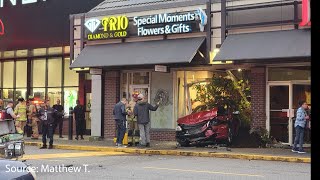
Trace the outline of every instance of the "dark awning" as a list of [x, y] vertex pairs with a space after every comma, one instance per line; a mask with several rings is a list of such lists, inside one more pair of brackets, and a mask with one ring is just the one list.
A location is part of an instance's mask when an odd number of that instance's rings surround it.
[[196, 54], [198, 50], [204, 41], [205, 37], [201, 37], [197, 38], [180, 39], [168, 40], [163, 40], [140, 42], [133, 42], [113, 44], [86, 46], [82, 51], [75, 61], [71, 64], [71, 68], [101, 67], [119, 66], [136, 65], [159, 64], [182, 63], [190, 63]]
[[267, 59], [271, 59], [307, 57], [311, 57], [311, 33], [309, 29], [305, 29], [303, 30], [293, 30], [277, 31], [257, 33], [240, 34], [234, 35], [229, 35], [223, 43], [221, 47], [219, 52], [214, 59], [214, 61], [252, 60]]

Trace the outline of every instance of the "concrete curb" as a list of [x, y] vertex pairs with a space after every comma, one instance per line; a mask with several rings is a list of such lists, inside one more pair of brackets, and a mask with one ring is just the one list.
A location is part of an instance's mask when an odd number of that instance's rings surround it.
[[[89, 151], [104, 151], [121, 152], [135, 154], [161, 155], [189, 156], [205, 157], [222, 158], [241, 159], [250, 160], [254, 160], [277, 161], [285, 162], [306, 163], [311, 163], [311, 158], [294, 157], [280, 156], [274, 156], [266, 155], [252, 154], [230, 153], [207, 152], [184, 151], [182, 150], [158, 150], [146, 149], [124, 148], [119, 148], [107, 146], [108, 147], [98, 146], [91, 146], [69, 145], [63, 145], [54, 145], [54, 149], [74, 150]], [[32, 146], [37, 146], [39, 147], [43, 144], [39, 142], [25, 142], [25, 145]]]

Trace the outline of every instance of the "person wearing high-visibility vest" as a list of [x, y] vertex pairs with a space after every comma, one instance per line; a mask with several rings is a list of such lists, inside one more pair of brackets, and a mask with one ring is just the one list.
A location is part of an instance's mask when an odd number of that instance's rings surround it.
[[16, 129], [19, 134], [24, 134], [24, 129], [26, 125], [27, 121], [27, 107], [26, 102], [23, 97], [19, 97], [18, 100], [19, 103], [16, 106], [14, 110], [14, 113], [20, 116], [17, 118], [16, 119], [15, 123]]
[[33, 102], [34, 98], [33, 96], [29, 96], [29, 100], [28, 115], [29, 121], [31, 121], [32, 132], [31, 139], [38, 139], [39, 135], [38, 128], [38, 124], [39, 120], [37, 116], [37, 108]]

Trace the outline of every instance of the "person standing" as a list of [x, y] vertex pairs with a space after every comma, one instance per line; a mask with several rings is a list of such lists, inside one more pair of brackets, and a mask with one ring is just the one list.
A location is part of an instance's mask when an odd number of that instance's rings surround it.
[[[56, 121], [54, 122], [56, 122], [54, 130], [54, 133], [57, 127], [58, 125], [59, 127], [59, 138], [63, 138], [62, 134], [63, 122], [63, 114], [62, 116], [58, 116], [56, 117]], [[53, 105], [53, 109], [57, 110], [59, 113], [64, 114], [64, 108], [61, 104], [61, 102], [59, 98], [57, 101], [57, 104]]]
[[[128, 115], [128, 127], [134, 132], [138, 129], [137, 120], [137, 119], [133, 112], [135, 106], [138, 100], [138, 94], [133, 93], [132, 98], [128, 105], [127, 109]], [[132, 133], [132, 138], [134, 135], [134, 133]]]
[[27, 107], [26, 102], [23, 97], [20, 96], [18, 99], [18, 103], [15, 108], [14, 113], [19, 115], [19, 116], [16, 120], [15, 125], [18, 133], [20, 134], [24, 134], [24, 129], [27, 123]]
[[43, 146], [39, 149], [46, 149], [47, 147], [46, 140], [48, 136], [49, 140], [50, 138], [48, 150], [53, 148], [53, 137], [55, 122], [55, 117], [57, 116], [61, 116], [62, 114], [56, 110], [51, 107], [50, 106], [50, 102], [48, 99], [40, 110], [39, 109], [40, 118], [42, 122], [42, 138]]
[[74, 139], [78, 140], [79, 139], [79, 135], [80, 135], [82, 140], [84, 139], [83, 137], [85, 129], [85, 110], [84, 106], [81, 105], [79, 100], [77, 100], [76, 103], [78, 105], [74, 108], [73, 117], [74, 122], [75, 120], [76, 126], [76, 138]]
[[[306, 112], [306, 111], [308, 108], [306, 101], [300, 101], [299, 104], [300, 107], [299, 108], [297, 111], [295, 123], [295, 128], [296, 132], [293, 149], [292, 148], [292, 152], [305, 153], [306, 153], [303, 149], [304, 133], [306, 124], [309, 119], [309, 117]], [[297, 145], [299, 142], [299, 148], [298, 150]]]
[[139, 94], [138, 97], [138, 101], [134, 108], [134, 115], [137, 116], [137, 121], [140, 132], [140, 140], [141, 138], [140, 146], [150, 147], [150, 130], [151, 126], [149, 113], [150, 109], [151, 111], [155, 111], [158, 109], [159, 103], [159, 102], [155, 105], [157, 106], [153, 106], [146, 101], [143, 94]]
[[13, 101], [11, 100], [9, 100], [7, 104], [7, 107], [5, 109], [5, 115], [4, 119], [9, 120], [11, 120], [19, 118], [20, 116], [15, 114], [13, 108]]
[[127, 147], [122, 144], [123, 140], [126, 130], [126, 115], [128, 115], [127, 110], [126, 112], [127, 99], [123, 98], [122, 99], [122, 100], [115, 105], [113, 112], [114, 118], [116, 123], [117, 135], [116, 146], [119, 147]]
[[29, 121], [31, 121], [32, 132], [31, 139], [38, 139], [39, 135], [38, 126], [38, 122], [39, 120], [37, 116], [37, 109], [35, 105], [33, 103], [34, 98], [33, 96], [29, 96], [28, 102], [29, 100], [28, 115], [27, 113]]

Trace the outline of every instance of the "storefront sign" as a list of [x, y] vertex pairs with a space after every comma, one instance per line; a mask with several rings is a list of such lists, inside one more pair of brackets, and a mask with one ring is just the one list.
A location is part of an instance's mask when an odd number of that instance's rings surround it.
[[125, 16], [119, 16], [115, 17], [105, 17], [100, 20], [98, 19], [90, 19], [85, 22], [85, 26], [89, 32], [87, 32], [86, 37], [87, 40], [100, 40], [105, 39], [120, 38], [127, 37], [128, 34], [127, 31], [129, 24], [129, 19]]
[[[0, 8], [3, 8], [4, 6], [4, 2], [8, 2], [8, 4], [12, 4], [10, 5], [15, 6], [17, 5], [17, 0], [0, 0]], [[45, 0], [21, 0], [21, 4], [24, 5], [28, 4], [37, 3], [39, 1], [47, 1]]]
[[303, 26], [311, 26], [311, 15], [310, 0], [302, 0], [302, 22], [298, 25]]
[[1, 19], [0, 20], [0, 36], [4, 35], [5, 32], [4, 25]]
[[137, 35], [140, 36], [163, 35], [166, 34], [176, 34], [194, 32], [192, 31], [196, 28], [191, 24], [199, 20], [200, 31], [204, 32], [204, 28], [207, 23], [207, 16], [205, 12], [199, 7], [198, 10], [193, 12], [175, 13], [167, 14], [168, 13], [162, 14], [158, 14], [145, 17], [133, 17], [134, 24], [133, 25], [137, 27]]
[[90, 68], [90, 74], [93, 75], [101, 75], [102, 73], [102, 69], [92, 68]]
[[155, 72], [168, 72], [167, 66], [159, 65], [155, 65]]

